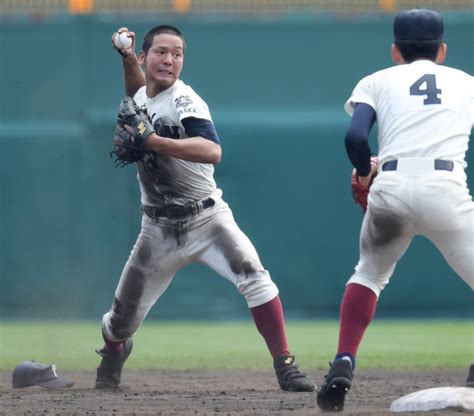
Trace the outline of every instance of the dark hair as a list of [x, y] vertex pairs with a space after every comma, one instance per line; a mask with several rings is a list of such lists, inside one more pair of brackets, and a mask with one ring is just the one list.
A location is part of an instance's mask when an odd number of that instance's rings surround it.
[[180, 31], [180, 30], [173, 26], [169, 25], [159, 25], [152, 28], [145, 34], [142, 46], [142, 51], [147, 54], [152, 44], [154, 37], [159, 34], [164, 33], [170, 34], [178, 36], [182, 40], [183, 44], [183, 53], [186, 47], [186, 46], [184, 37]]
[[410, 63], [418, 59], [427, 59], [433, 61], [435, 61], [438, 54], [439, 48], [441, 44], [441, 41], [395, 41], [395, 44], [398, 48], [402, 57], [405, 62]]
[[444, 30], [443, 20], [440, 14], [432, 10], [419, 8], [400, 11], [394, 18], [393, 30], [396, 44], [405, 62], [411, 62], [417, 59], [423, 58], [435, 61], [441, 44]]

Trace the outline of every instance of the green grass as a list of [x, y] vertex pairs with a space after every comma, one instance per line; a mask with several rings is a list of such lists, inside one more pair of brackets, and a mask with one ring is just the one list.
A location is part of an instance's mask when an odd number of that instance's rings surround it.
[[[127, 363], [128, 369], [225, 369], [242, 368], [265, 369], [271, 368], [271, 360], [262, 339], [251, 322], [149, 322], [144, 323], [136, 335], [134, 352]], [[427, 320], [385, 321], [381, 320], [373, 323], [368, 330], [359, 351], [358, 368], [464, 368], [474, 360], [474, 323], [470, 320], [449, 321]], [[0, 370], [9, 371], [24, 360], [34, 360], [44, 363], [56, 363], [60, 369], [94, 370], [98, 363], [98, 357], [94, 352], [94, 348], [102, 345], [100, 334], [100, 322], [46, 322], [2, 321], [0, 325]], [[288, 321], [287, 330], [291, 348], [303, 368], [325, 368], [334, 355], [337, 343], [338, 323], [334, 321]]]

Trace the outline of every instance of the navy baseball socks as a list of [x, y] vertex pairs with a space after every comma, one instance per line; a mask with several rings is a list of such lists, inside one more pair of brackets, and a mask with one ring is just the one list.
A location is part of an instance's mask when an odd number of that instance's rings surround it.
[[102, 358], [97, 370], [95, 385], [95, 389], [117, 389], [121, 381], [121, 374], [123, 366], [132, 351], [133, 345], [133, 340], [130, 338], [120, 343], [113, 343], [107, 340], [103, 349], [97, 349], [96, 351]]
[[274, 360], [274, 368], [280, 388], [287, 391], [298, 392], [313, 391], [317, 387], [309, 379], [306, 374], [300, 372], [295, 361], [295, 357], [291, 355], [289, 351], [283, 315], [283, 309], [278, 294], [274, 299], [262, 305], [256, 307], [250, 308], [253, 318], [258, 330], [264, 339], [271, 354]]

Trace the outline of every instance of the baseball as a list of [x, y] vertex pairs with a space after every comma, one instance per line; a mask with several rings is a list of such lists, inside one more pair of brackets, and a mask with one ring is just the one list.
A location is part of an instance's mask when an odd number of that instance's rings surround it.
[[127, 35], [127, 32], [123, 32], [118, 34], [114, 37], [114, 43], [118, 50], [119, 49], [125, 49], [131, 47], [132, 43], [132, 38]]

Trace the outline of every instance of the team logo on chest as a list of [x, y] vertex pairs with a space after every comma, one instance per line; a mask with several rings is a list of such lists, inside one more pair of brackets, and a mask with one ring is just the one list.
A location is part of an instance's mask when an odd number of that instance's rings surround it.
[[185, 113], [190, 113], [188, 114], [197, 113], [197, 111], [193, 101], [192, 100], [189, 95], [181, 95], [174, 100], [178, 116], [180, 116]]
[[182, 95], [174, 99], [176, 108], [184, 107], [188, 107], [192, 105], [194, 103], [188, 95]]

